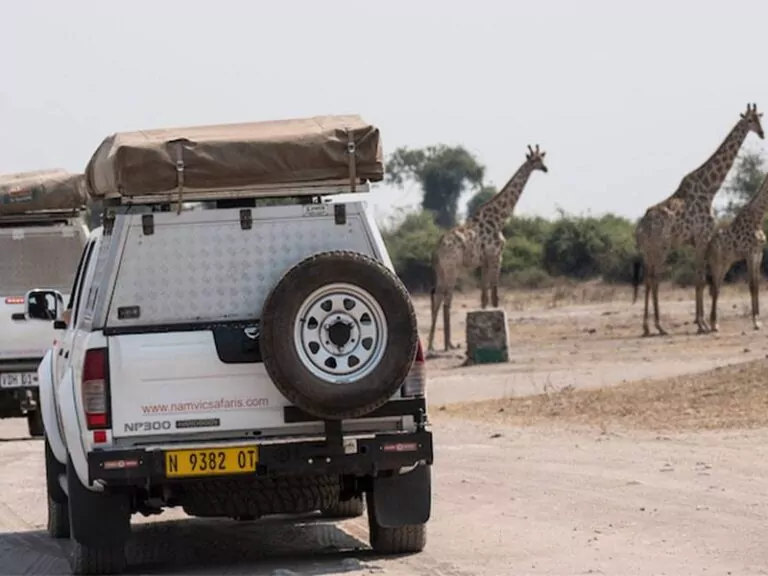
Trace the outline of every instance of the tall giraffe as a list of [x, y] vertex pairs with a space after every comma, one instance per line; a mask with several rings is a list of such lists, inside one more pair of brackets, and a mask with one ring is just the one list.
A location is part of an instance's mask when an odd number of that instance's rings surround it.
[[454, 228], [442, 236], [433, 255], [433, 265], [435, 276], [435, 285], [431, 293], [431, 322], [428, 351], [434, 351], [434, 336], [439, 308], [443, 305], [444, 350], [455, 348], [451, 343], [450, 314], [453, 292], [461, 270], [481, 268], [481, 282], [482, 286], [481, 305], [484, 310], [488, 305], [488, 292], [490, 288], [492, 307], [498, 307], [498, 288], [503, 249], [505, 241], [502, 230], [505, 223], [512, 213], [533, 170], [549, 171], [544, 162], [545, 153], [537, 144], [534, 151], [529, 144], [525, 161], [497, 194], [478, 208], [475, 214], [464, 224]]
[[672, 249], [686, 245], [693, 246], [695, 254], [696, 282], [695, 298], [696, 302], [695, 320], [700, 334], [707, 331], [704, 319], [703, 291], [706, 280], [706, 250], [715, 227], [715, 220], [712, 206], [714, 198], [724, 181], [733, 164], [741, 146], [749, 132], [753, 132], [763, 140], [764, 135], [760, 120], [762, 113], [758, 113], [756, 104], [748, 105], [745, 112], [714, 153], [698, 168], [684, 176], [676, 191], [666, 199], [648, 209], [638, 224], [635, 233], [637, 246], [642, 258], [635, 263], [634, 274], [634, 303], [637, 298], [641, 266], [644, 270], [645, 300], [643, 327], [644, 336], [649, 336], [649, 297], [652, 293], [655, 327], [662, 336], [667, 334], [660, 324], [658, 295], [659, 281], [667, 256]]
[[726, 273], [735, 262], [746, 259], [753, 325], [755, 330], [759, 330], [761, 326], [759, 319], [759, 287], [764, 246], [767, 240], [763, 229], [763, 220], [768, 209], [768, 176], [766, 176], [755, 196], [746, 203], [732, 221], [726, 226], [719, 228], [714, 234], [707, 249], [707, 262], [710, 274], [708, 276], [711, 298], [710, 329], [716, 333], [719, 329], [717, 322], [717, 302], [721, 286]]

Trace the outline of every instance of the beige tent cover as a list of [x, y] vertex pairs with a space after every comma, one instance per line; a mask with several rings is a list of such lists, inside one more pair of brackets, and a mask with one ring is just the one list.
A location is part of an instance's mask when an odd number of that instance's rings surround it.
[[87, 202], [87, 197], [84, 178], [82, 174], [73, 174], [61, 169], [50, 169], [0, 175], [0, 216], [14, 215], [31, 212], [51, 210], [70, 210], [82, 208]]
[[183, 161], [183, 191], [240, 189], [280, 184], [316, 183], [350, 178], [349, 144], [354, 143], [354, 172], [357, 180], [380, 181], [383, 177], [383, 161], [379, 129], [356, 115], [328, 116], [288, 120], [117, 133], [106, 138], [92, 156], [86, 169], [86, 177], [90, 194], [94, 197], [131, 196], [165, 194], [179, 190], [178, 160]]

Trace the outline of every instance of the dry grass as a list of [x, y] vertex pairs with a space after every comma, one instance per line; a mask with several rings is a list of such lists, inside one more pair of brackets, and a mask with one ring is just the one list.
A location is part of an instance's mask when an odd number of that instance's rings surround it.
[[673, 431], [768, 427], [768, 359], [752, 362], [718, 368], [708, 372], [661, 380], [645, 380], [602, 389], [582, 390], [567, 389], [533, 396], [449, 405], [440, 409], [445, 413], [458, 417], [516, 425], [549, 424], [570, 424], [596, 426], [605, 431], [610, 427]]

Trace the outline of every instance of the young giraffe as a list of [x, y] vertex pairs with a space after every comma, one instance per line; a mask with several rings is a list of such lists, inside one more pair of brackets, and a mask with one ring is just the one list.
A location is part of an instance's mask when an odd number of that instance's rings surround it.
[[713, 332], [720, 330], [717, 321], [717, 302], [721, 286], [726, 273], [735, 262], [746, 259], [750, 294], [753, 326], [756, 331], [762, 326], [759, 320], [759, 287], [764, 246], [767, 240], [763, 229], [763, 220], [768, 208], [768, 176], [765, 177], [756, 195], [745, 204], [730, 224], [717, 230], [709, 244], [707, 254], [707, 262], [709, 269], [708, 279], [710, 288], [711, 302], [710, 327]]
[[652, 293], [655, 327], [662, 336], [668, 333], [660, 326], [658, 294], [659, 280], [666, 259], [671, 249], [685, 245], [693, 246], [695, 254], [696, 280], [696, 321], [699, 333], [707, 332], [704, 320], [703, 290], [706, 282], [706, 251], [715, 226], [712, 204], [716, 195], [732, 166], [739, 150], [749, 132], [755, 132], [760, 139], [764, 138], [760, 120], [762, 113], [758, 113], [755, 104], [747, 105], [746, 111], [714, 153], [698, 168], [684, 177], [675, 192], [665, 200], [649, 208], [641, 219], [636, 229], [636, 241], [641, 258], [634, 266], [634, 303], [637, 299], [641, 266], [644, 270], [645, 302], [643, 326], [644, 336], [649, 336], [649, 297]]
[[525, 161], [497, 194], [478, 208], [475, 214], [464, 224], [454, 228], [442, 236], [433, 255], [433, 267], [435, 274], [435, 285], [431, 293], [431, 324], [428, 346], [428, 352], [434, 352], [434, 336], [439, 308], [443, 305], [444, 349], [456, 348], [451, 344], [450, 313], [453, 293], [460, 271], [465, 268], [474, 269], [481, 267], [482, 286], [481, 305], [484, 310], [488, 305], [488, 291], [490, 287], [492, 307], [498, 307], [498, 288], [502, 255], [505, 239], [502, 233], [503, 226], [512, 213], [533, 170], [549, 171], [543, 161], [546, 154], [537, 144], [534, 151], [529, 144]]

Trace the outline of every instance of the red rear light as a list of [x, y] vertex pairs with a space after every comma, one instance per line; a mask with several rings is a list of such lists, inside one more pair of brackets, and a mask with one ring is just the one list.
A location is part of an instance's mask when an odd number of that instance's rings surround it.
[[402, 387], [402, 397], [417, 397], [425, 395], [426, 383], [426, 369], [423, 348], [420, 340], [417, 346], [417, 350], [412, 367]]
[[6, 297], [5, 300], [5, 304], [10, 305], [22, 305], [26, 302], [24, 297]]
[[86, 350], [83, 368], [81, 388], [83, 407], [85, 413], [87, 429], [91, 430], [109, 428], [108, 395], [106, 373], [107, 361], [106, 348]]

